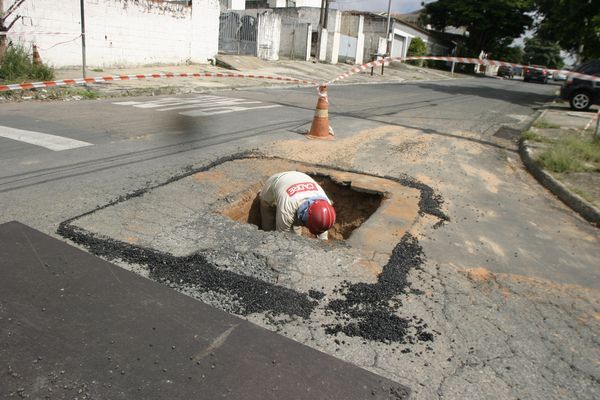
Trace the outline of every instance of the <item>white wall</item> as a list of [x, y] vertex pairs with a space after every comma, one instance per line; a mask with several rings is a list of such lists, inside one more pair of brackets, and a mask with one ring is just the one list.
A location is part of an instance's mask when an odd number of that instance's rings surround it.
[[321, 0], [295, 0], [296, 4], [296, 7], [321, 7]]
[[258, 15], [257, 49], [257, 56], [262, 59], [271, 61], [275, 61], [279, 59], [279, 55], [281, 31], [281, 17], [270, 12], [266, 12]]
[[[104, 67], [117, 66], [132, 66], [149, 64], [194, 62], [205, 63], [218, 52], [219, 0], [193, 0], [193, 7], [149, 0], [85, 0], [86, 28], [86, 52], [88, 65]], [[10, 40], [29, 46], [33, 43], [37, 44], [43, 61], [56, 67], [81, 65], [80, 12], [80, 0], [61, 0], [60, 7], [54, 1], [42, 0], [29, 0], [22, 5], [18, 12], [25, 17], [15, 25], [8, 36]], [[10, 0], [5, 8], [12, 4]]]

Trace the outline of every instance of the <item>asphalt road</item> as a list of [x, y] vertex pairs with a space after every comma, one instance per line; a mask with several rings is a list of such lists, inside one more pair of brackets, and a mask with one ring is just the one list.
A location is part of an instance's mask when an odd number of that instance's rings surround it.
[[[304, 140], [298, 133], [310, 126], [317, 97], [314, 88], [252, 89], [183, 96], [135, 98], [72, 102], [2, 104], [0, 113], [0, 223], [17, 220], [54, 236], [60, 222], [91, 210], [125, 194], [159, 184], [220, 157], [251, 150], [297, 160], [391, 176], [408, 175], [432, 187], [444, 200], [444, 209], [451, 221], [438, 229], [425, 217], [411, 230], [418, 238], [427, 260], [411, 281], [418, 292], [404, 294], [401, 315], [422, 317], [436, 337], [427, 345], [375, 343], [358, 338], [332, 337], [325, 335], [319, 315], [307, 321], [291, 321], [281, 329], [281, 333], [413, 388], [416, 398], [597, 398], [597, 350], [594, 331], [598, 327], [599, 249], [598, 229], [590, 226], [543, 188], [522, 168], [514, 140], [517, 134], [529, 124], [537, 109], [553, 98], [558, 86], [483, 78], [448, 81], [395, 84], [336, 86], [330, 88], [330, 121], [336, 133], [335, 153]], [[269, 328], [260, 315], [248, 319]], [[156, 238], [173, 246], [170, 238]]]
[[[209, 157], [220, 147], [247, 149], [275, 138], [286, 138], [311, 122], [316, 97], [312, 89], [264, 89], [221, 92], [211, 96], [203, 95], [170, 97], [156, 97], [115, 100], [64, 102], [9, 103], [0, 105], [0, 192], [15, 196], [19, 189], [28, 189], [20, 193], [24, 200], [39, 189], [50, 195], [54, 190], [43, 185], [56, 182], [70, 186], [80, 196], [89, 191], [96, 179], [102, 179], [103, 171], [108, 171], [113, 185], [107, 194], [112, 197], [119, 192], [121, 180], [129, 188], [133, 177], [142, 184], [168, 168], [175, 172], [195, 159]], [[461, 131], [472, 131], [488, 135], [504, 124], [514, 124], [527, 118], [534, 108], [549, 99], [556, 87], [486, 79], [396, 85], [365, 85], [333, 87], [330, 91], [332, 121], [339, 137], [358, 124], [379, 121], [448, 134]], [[1, 133], [9, 129], [27, 130], [81, 141], [90, 145], [61, 151], [53, 151], [39, 145], [3, 137]], [[3, 220], [11, 219], [8, 207], [4, 209]], [[214, 96], [231, 99], [231, 103], [225, 104]], [[137, 106], [116, 103], [139, 102]], [[26, 217], [15, 213], [13, 217]]]

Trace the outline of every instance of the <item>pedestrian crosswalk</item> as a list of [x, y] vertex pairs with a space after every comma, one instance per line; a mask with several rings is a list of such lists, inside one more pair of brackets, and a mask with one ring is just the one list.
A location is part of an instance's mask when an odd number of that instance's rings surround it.
[[272, 104], [267, 104], [260, 101], [209, 95], [198, 95], [193, 97], [177, 98], [173, 97], [147, 101], [133, 101], [115, 102], [114, 105], [131, 106], [142, 109], [152, 109], [160, 112], [169, 111], [178, 111], [178, 114], [191, 117], [195, 117], [216, 115], [260, 109], [267, 109], [281, 107], [280, 105]]
[[2, 137], [42, 147], [55, 151], [60, 151], [84, 147], [92, 145], [91, 143], [55, 135], [38, 132], [19, 129], [4, 126], [0, 126], [0, 137]]
[[[232, 113], [275, 108], [282, 106], [275, 104], [270, 104], [255, 100], [209, 95], [196, 95], [191, 97], [170, 97], [144, 101], [129, 101], [113, 102], [112, 104], [120, 106], [126, 106], [162, 112], [176, 112], [180, 115], [191, 117], [197, 117], [212, 116]], [[80, 148], [93, 145], [92, 143], [52, 134], [9, 127], [0, 125], [0, 137], [45, 148], [54, 151], [61, 151]]]

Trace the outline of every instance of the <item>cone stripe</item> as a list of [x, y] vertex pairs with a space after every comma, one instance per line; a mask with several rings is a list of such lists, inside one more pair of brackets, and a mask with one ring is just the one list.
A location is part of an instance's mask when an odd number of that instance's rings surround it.
[[326, 109], [319, 109], [317, 108], [315, 113], [315, 117], [320, 118], [328, 118], [328, 110]]

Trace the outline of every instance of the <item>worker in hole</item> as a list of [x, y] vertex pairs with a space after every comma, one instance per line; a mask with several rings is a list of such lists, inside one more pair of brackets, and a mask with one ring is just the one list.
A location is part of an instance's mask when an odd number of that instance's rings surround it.
[[275, 174], [269, 177], [260, 193], [260, 204], [262, 229], [266, 231], [273, 230], [288, 232], [292, 231], [297, 234], [301, 234], [301, 227], [306, 226], [310, 232], [322, 240], [328, 240], [328, 230], [335, 224], [336, 214], [331, 202], [322, 188], [312, 178], [305, 174], [297, 171], [288, 171]]

